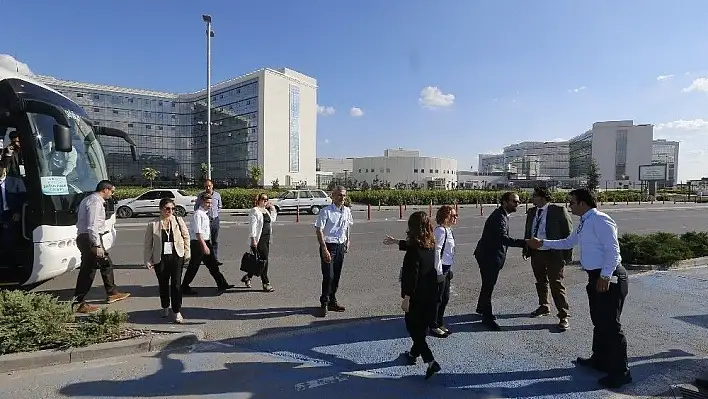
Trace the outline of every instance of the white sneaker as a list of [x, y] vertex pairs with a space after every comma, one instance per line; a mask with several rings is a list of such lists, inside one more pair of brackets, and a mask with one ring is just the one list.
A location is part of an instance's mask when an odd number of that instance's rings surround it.
[[163, 308], [165, 309], [161, 309], [160, 313], [162, 318], [167, 318], [169, 315], [170, 309], [168, 308]]
[[182, 324], [184, 321], [184, 319], [180, 312], [179, 312], [175, 314], [175, 323], [180, 324]]

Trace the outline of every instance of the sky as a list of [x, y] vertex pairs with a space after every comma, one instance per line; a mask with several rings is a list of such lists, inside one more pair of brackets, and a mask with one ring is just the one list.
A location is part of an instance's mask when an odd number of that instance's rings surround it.
[[78, 81], [173, 92], [191, 92], [205, 87], [205, 28], [201, 15], [207, 13], [213, 16], [212, 82], [222, 81], [264, 67], [287, 67], [318, 79], [317, 156], [322, 157], [378, 156], [387, 148], [418, 149], [425, 155], [456, 158], [460, 170], [477, 169], [478, 153], [499, 152], [504, 146], [527, 140], [547, 141], [570, 138], [588, 130], [595, 121], [632, 119], [637, 124], [655, 124], [654, 137], [680, 141], [679, 180], [708, 177], [708, 30], [706, 1], [610, 0], [579, 1], [361, 0], [354, 2], [320, 0], [198, 1], [175, 0], [105, 1], [1, 0], [0, 54], [9, 54], [26, 64], [34, 73]]

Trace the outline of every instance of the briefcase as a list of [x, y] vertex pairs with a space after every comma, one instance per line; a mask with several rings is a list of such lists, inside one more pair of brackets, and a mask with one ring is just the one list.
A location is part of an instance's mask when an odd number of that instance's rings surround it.
[[263, 269], [266, 261], [259, 258], [257, 253], [254, 249], [249, 252], [246, 252], [243, 254], [241, 263], [240, 270], [255, 276], [260, 276]]

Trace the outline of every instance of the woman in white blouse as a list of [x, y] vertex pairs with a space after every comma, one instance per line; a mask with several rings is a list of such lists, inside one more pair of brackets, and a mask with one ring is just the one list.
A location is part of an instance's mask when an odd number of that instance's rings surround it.
[[[250, 232], [249, 237], [249, 243], [252, 250], [257, 254], [259, 259], [264, 261], [264, 266], [260, 275], [263, 291], [268, 292], [273, 292], [274, 288], [270, 283], [268, 278], [269, 250], [272, 232], [272, 223], [277, 219], [277, 213], [273, 205], [269, 203], [267, 193], [260, 193], [256, 198], [255, 202], [256, 206], [250, 210], [249, 215]], [[241, 280], [247, 287], [251, 287], [251, 282], [252, 274], [245, 274]]]
[[434, 231], [436, 245], [435, 258], [435, 265], [439, 278], [439, 295], [437, 306], [437, 314], [430, 328], [431, 335], [438, 337], [445, 337], [451, 333], [449, 329], [445, 326], [443, 320], [446, 307], [449, 301], [451, 280], [453, 277], [452, 267], [454, 262], [455, 246], [455, 241], [451, 227], [457, 222], [457, 215], [454, 208], [449, 205], [443, 205], [438, 210], [436, 216], [436, 221], [438, 224]]

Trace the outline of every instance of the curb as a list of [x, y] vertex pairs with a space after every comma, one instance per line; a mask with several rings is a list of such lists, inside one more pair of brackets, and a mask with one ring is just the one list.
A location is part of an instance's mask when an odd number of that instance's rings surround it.
[[[204, 332], [197, 329], [166, 335], [157, 335], [91, 345], [79, 348], [72, 348], [65, 350], [45, 350], [41, 351], [17, 353], [0, 356], [0, 372], [5, 373], [22, 370], [103, 359], [154, 352], [169, 351], [193, 345], [204, 338]], [[151, 330], [151, 332], [160, 333], [170, 331]]]
[[655, 270], [659, 271], [674, 270], [682, 269], [705, 266], [708, 266], [708, 257], [698, 257], [679, 261], [673, 264], [658, 264], [652, 265], [630, 264], [623, 264], [627, 270], [644, 271], [651, 271]]

